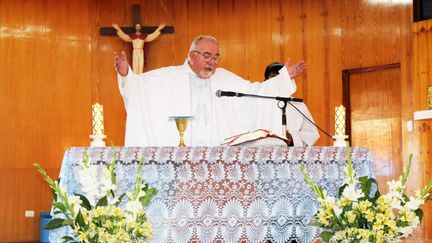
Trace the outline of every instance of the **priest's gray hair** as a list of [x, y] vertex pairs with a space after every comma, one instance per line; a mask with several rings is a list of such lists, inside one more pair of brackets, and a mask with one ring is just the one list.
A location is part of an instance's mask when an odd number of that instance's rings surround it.
[[208, 35], [201, 35], [197, 37], [192, 41], [190, 48], [189, 53], [192, 51], [196, 51], [197, 49], [198, 44], [203, 40], [205, 39], [210, 41], [218, 46], [219, 46], [219, 44], [215, 37]]

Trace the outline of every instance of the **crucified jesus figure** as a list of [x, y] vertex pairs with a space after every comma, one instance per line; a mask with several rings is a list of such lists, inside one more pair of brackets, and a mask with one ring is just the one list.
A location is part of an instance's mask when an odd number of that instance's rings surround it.
[[132, 70], [137, 74], [143, 73], [144, 63], [144, 43], [153, 41], [155, 39], [160, 35], [161, 31], [165, 26], [165, 24], [160, 24], [158, 28], [152, 33], [147, 35], [147, 34], [141, 32], [141, 25], [136, 23], [135, 28], [135, 33], [128, 35], [122, 31], [118, 25], [114, 23], [112, 25], [116, 30], [116, 34], [123, 40], [127, 42], [131, 42], [133, 47], [132, 64]]

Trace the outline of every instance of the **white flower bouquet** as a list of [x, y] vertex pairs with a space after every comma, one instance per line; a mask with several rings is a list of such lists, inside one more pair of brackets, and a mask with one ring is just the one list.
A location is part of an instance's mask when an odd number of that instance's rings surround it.
[[402, 238], [410, 236], [415, 228], [420, 225], [423, 215], [421, 207], [429, 197], [429, 193], [432, 188], [432, 178], [422, 191], [417, 190], [415, 196], [408, 197], [404, 192], [405, 184], [409, 175], [412, 157], [410, 156], [408, 165], [402, 176], [396, 181], [387, 182], [389, 189], [388, 193], [383, 195], [379, 193], [376, 179], [364, 177], [356, 178], [351, 159], [350, 151], [348, 148], [347, 153], [347, 165], [345, 169], [346, 177], [345, 184], [339, 188], [339, 198], [332, 197], [327, 195], [326, 191], [316, 185], [314, 181], [309, 177], [303, 164], [301, 169], [305, 179], [315, 193], [319, 204], [319, 208], [310, 225], [321, 227], [320, 237], [325, 242], [396, 242]]
[[[98, 178], [98, 172], [95, 165], [91, 165], [87, 154], [84, 155], [82, 166], [78, 176], [82, 189], [84, 195], [80, 194], [69, 194], [65, 188], [59, 186], [59, 181], [51, 179], [43, 168], [37, 163], [34, 164], [52, 189], [54, 197], [53, 208], [53, 213], [58, 216], [54, 218], [45, 226], [45, 229], [50, 230], [68, 226], [72, 229], [73, 235], [67, 235], [62, 238], [63, 241], [98, 242], [145, 242], [150, 240], [154, 234], [151, 222], [147, 219], [144, 208], [156, 193], [156, 190], [142, 183], [141, 173], [142, 167], [142, 159], [138, 166], [136, 182], [133, 192], [127, 192], [115, 197], [116, 183], [115, 167], [116, 163], [116, 153], [114, 153], [114, 158], [112, 162], [103, 167], [103, 175]], [[126, 197], [125, 207], [121, 208], [120, 204]]]

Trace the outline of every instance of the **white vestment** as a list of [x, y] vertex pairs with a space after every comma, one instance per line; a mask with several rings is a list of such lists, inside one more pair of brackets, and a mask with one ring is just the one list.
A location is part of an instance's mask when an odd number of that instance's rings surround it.
[[[200, 80], [190, 68], [186, 61], [183, 65], [161, 68], [137, 75], [129, 68], [128, 75], [122, 78], [118, 73], [118, 79], [120, 91], [123, 98], [127, 115], [125, 141], [125, 146], [177, 146], [179, 142], [179, 135], [174, 121], [168, 118], [174, 116], [197, 116], [189, 123], [185, 133], [185, 145], [190, 146], [216, 146], [221, 144], [225, 138], [260, 128], [269, 130], [281, 123], [280, 114], [274, 115], [276, 104], [266, 99], [262, 99], [243, 97], [217, 97], [215, 94], [217, 90], [224, 90], [268, 96], [277, 96], [288, 97], [296, 91], [296, 84], [290, 77], [286, 68], [282, 68], [279, 75], [262, 83], [257, 82], [252, 83], [222, 68], [217, 68], [214, 74], [207, 81], [205, 86], [195, 85]], [[273, 131], [281, 135], [281, 129]], [[201, 95], [197, 96], [197, 92], [206, 92]], [[269, 112], [272, 116], [264, 117]], [[193, 99], [190, 94], [194, 94]], [[195, 135], [204, 135], [200, 137]]]
[[[320, 136], [318, 130], [314, 124], [310, 123], [314, 121], [306, 105], [302, 102], [290, 102], [286, 107], [286, 117], [287, 121], [286, 128], [291, 135], [293, 139], [294, 146], [313, 146]], [[277, 106], [278, 101], [270, 100], [268, 105], [269, 109], [264, 111], [263, 115], [258, 122], [258, 126], [262, 125], [263, 127], [266, 123], [266, 119], [270, 118], [270, 120], [278, 120], [278, 122], [274, 122], [266, 126], [271, 125], [267, 129], [272, 131], [280, 136], [284, 136], [282, 126], [282, 110], [279, 108]], [[303, 117], [301, 113], [303, 113], [310, 121]], [[294, 105], [297, 109], [293, 108]], [[293, 106], [289, 105], [292, 104]]]

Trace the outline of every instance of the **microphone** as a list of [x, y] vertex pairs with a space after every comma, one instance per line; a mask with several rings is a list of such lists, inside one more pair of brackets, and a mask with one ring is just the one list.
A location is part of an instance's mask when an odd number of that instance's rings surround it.
[[287, 97], [276, 97], [264, 96], [252, 94], [248, 94], [230, 91], [226, 91], [218, 90], [216, 92], [216, 96], [219, 97], [224, 97], [222, 96], [229, 97], [253, 97], [260, 98], [275, 99], [279, 101], [286, 101], [299, 102], [303, 102], [303, 99], [299, 98]]
[[289, 97], [275, 97], [276, 100], [281, 101], [286, 101], [299, 102], [303, 102], [303, 99], [299, 98]]
[[238, 93], [230, 91], [226, 91], [218, 90], [216, 92], [216, 96], [219, 97], [225, 96], [228, 97], [242, 97], [243, 95], [242, 93]]

